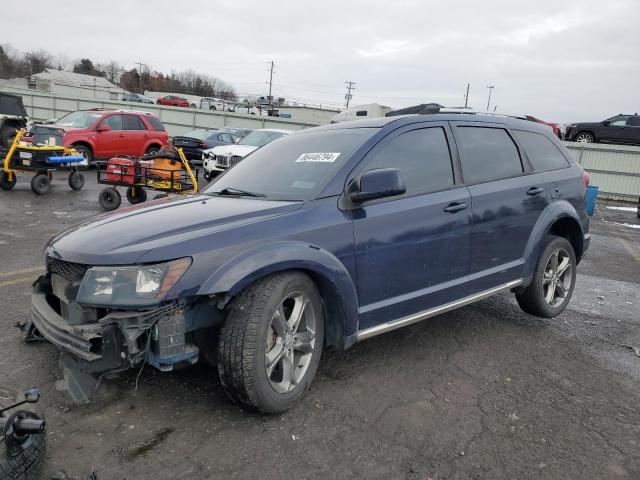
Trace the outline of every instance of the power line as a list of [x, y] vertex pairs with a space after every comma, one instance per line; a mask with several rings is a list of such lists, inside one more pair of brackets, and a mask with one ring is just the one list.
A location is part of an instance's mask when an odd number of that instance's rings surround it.
[[345, 95], [346, 103], [346, 107], [344, 108], [348, 108], [350, 100], [352, 97], [351, 91], [356, 89], [354, 85], [357, 83], [350, 81], [345, 81], [345, 84], [347, 84], [347, 94]]

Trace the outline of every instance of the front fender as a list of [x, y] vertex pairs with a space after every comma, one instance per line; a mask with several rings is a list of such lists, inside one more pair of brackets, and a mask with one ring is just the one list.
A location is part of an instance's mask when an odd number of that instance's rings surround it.
[[563, 218], [569, 218], [575, 221], [581, 233], [580, 238], [584, 238], [580, 218], [576, 210], [572, 204], [565, 200], [557, 200], [547, 206], [538, 219], [533, 229], [524, 252], [524, 273], [525, 285], [530, 280], [534, 273], [540, 252], [543, 238], [548, 235], [554, 223]]
[[306, 271], [317, 283], [325, 299], [328, 321], [334, 320], [336, 316], [341, 319], [338, 328], [343, 346], [349, 347], [349, 338], [354, 337], [358, 327], [357, 293], [354, 281], [343, 263], [331, 253], [317, 246], [308, 243], [295, 241], [284, 241], [261, 246], [257, 248], [243, 253], [231, 259], [217, 269], [200, 287], [197, 295], [210, 295], [220, 293], [226, 293], [233, 296], [258, 279], [273, 273], [292, 269]]

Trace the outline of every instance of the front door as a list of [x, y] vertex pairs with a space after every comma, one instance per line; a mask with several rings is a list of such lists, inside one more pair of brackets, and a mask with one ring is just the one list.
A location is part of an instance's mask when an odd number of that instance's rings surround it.
[[377, 168], [397, 168], [402, 171], [406, 184], [406, 194], [365, 203], [351, 211], [354, 231], [360, 322], [360, 330], [405, 317], [463, 297], [466, 289], [458, 281], [467, 274], [471, 225], [471, 207], [469, 190], [457, 182], [452, 161], [452, 138], [447, 124], [425, 123], [402, 128], [391, 133], [375, 146], [358, 167], [357, 174]]
[[125, 141], [127, 153], [128, 155], [140, 157], [145, 153], [146, 144], [149, 138], [148, 131], [141, 119], [136, 115], [129, 115], [123, 115], [123, 123], [126, 137]]
[[117, 155], [129, 155], [126, 134], [123, 124], [123, 116], [118, 114], [107, 116], [98, 126], [105, 125], [109, 127], [109, 131], [96, 131], [95, 147], [94, 158], [110, 158]]

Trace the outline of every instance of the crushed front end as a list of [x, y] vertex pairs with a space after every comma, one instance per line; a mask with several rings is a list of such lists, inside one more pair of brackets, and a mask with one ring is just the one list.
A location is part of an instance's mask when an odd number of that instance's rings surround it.
[[60, 362], [64, 372], [63, 386], [76, 402], [85, 402], [90, 400], [97, 381], [102, 374], [112, 374], [147, 363], [163, 371], [170, 371], [180, 362], [194, 363], [198, 361], [199, 349], [192, 340], [190, 331], [207, 326], [197, 320], [204, 316], [193, 313], [201, 310], [196, 303], [185, 300], [163, 301], [156, 305], [131, 308], [116, 308], [91, 306], [77, 300], [83, 282], [92, 266], [68, 262], [47, 256], [47, 273], [37, 279], [33, 286], [30, 309], [27, 322], [21, 327], [26, 341], [46, 340], [59, 347], [64, 352]]

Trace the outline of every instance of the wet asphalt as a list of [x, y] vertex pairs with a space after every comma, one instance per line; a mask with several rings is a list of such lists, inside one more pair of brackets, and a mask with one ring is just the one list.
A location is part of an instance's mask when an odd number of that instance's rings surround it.
[[299, 404], [282, 416], [265, 416], [245, 412], [227, 401], [215, 371], [204, 365], [165, 374], [148, 367], [104, 382], [99, 400], [87, 406], [73, 406], [55, 387], [59, 352], [50, 344], [23, 344], [14, 325], [25, 318], [29, 302], [30, 285], [43, 267], [43, 248], [48, 237], [67, 226], [101, 212], [97, 199], [99, 188], [90, 172], [83, 192], [72, 192], [59, 172], [49, 194], [37, 198], [30, 190], [27, 177], [21, 177], [13, 192], [0, 191], [0, 384], [21, 388], [38, 385], [44, 395], [40, 406], [48, 422], [48, 455], [44, 478], [77, 477], [95, 472], [98, 479], [253, 479], [532, 479], [640, 479], [640, 359], [632, 347], [640, 347], [640, 227], [634, 212], [610, 209], [601, 204], [593, 218], [591, 250], [578, 268], [577, 286], [569, 308], [555, 320], [541, 320], [522, 313], [511, 294], [501, 295], [444, 315], [363, 342], [346, 352], [324, 352], [315, 382]]

